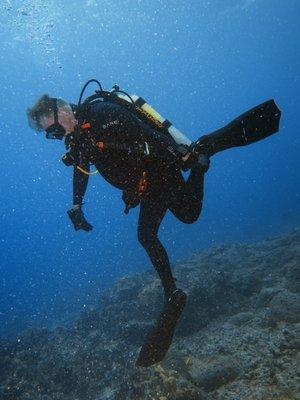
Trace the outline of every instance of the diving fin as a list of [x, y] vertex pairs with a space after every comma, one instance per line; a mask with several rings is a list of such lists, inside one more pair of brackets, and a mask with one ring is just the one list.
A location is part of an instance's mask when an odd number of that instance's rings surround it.
[[138, 358], [136, 362], [136, 366], [143, 367], [148, 367], [163, 360], [172, 342], [176, 326], [179, 319], [185, 306], [187, 296], [182, 290], [176, 289], [168, 300], [153, 329], [148, 334], [139, 354]]
[[261, 140], [275, 133], [279, 130], [279, 125], [281, 113], [274, 100], [269, 100], [251, 109], [238, 117], [224, 127], [210, 134], [200, 137], [196, 142], [191, 145], [192, 150], [192, 154], [187, 161], [184, 169], [189, 169], [188, 165], [192, 163], [199, 154], [204, 154], [211, 156], [219, 152], [233, 147], [244, 146]]

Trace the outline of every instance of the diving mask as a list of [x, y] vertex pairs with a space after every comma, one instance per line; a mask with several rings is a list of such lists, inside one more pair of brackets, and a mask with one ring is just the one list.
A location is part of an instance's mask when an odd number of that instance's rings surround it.
[[49, 139], [55, 139], [62, 140], [66, 133], [66, 131], [64, 127], [58, 122], [58, 114], [57, 99], [53, 97], [53, 105], [54, 119], [54, 123], [48, 127], [45, 131], [46, 131], [46, 138]]

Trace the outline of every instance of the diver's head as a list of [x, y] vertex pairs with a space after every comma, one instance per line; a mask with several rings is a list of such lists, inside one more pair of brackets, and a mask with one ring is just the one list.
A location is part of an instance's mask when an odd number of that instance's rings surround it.
[[77, 121], [71, 108], [70, 104], [61, 99], [53, 98], [50, 97], [46, 94], [39, 98], [33, 107], [27, 109], [27, 116], [30, 127], [38, 131], [46, 131], [46, 139], [57, 139], [62, 140], [65, 136], [74, 131]]

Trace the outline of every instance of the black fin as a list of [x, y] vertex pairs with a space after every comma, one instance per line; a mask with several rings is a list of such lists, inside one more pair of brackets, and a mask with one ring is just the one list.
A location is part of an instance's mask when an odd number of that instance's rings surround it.
[[274, 100], [269, 100], [249, 110], [235, 119], [224, 127], [210, 134], [201, 137], [194, 143], [192, 151], [193, 158], [187, 160], [187, 163], [191, 163], [199, 154], [206, 154], [210, 156], [224, 150], [235, 147], [248, 145], [263, 139], [277, 132], [278, 132], [281, 113]]
[[136, 366], [143, 367], [148, 367], [163, 360], [172, 342], [172, 341], [177, 323], [186, 304], [186, 295], [182, 290], [178, 289], [173, 292], [173, 293], [168, 302], [167, 302], [154, 327], [147, 336], [145, 341], [140, 351], [139, 356], [136, 362]]
[[269, 136], [275, 133], [279, 130], [279, 125], [281, 113], [274, 100], [269, 100], [255, 107], [243, 114], [227, 125], [224, 129], [236, 131], [236, 133], [242, 135], [241, 140], [242, 141], [241, 145], [245, 145], [253, 143]]

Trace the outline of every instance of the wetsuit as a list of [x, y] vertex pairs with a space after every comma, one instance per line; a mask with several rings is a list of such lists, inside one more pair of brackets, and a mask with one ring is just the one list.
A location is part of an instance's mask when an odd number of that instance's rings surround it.
[[[158, 230], [165, 214], [168, 209], [182, 222], [189, 223], [196, 221], [200, 214], [202, 206], [204, 171], [197, 167], [191, 171], [189, 177], [186, 182], [180, 170], [182, 162], [182, 156], [173, 138], [151, 128], [121, 106], [107, 102], [97, 101], [76, 114], [80, 128], [79, 135], [68, 137], [67, 145], [70, 150], [68, 157], [72, 159], [74, 164], [73, 195], [74, 204], [81, 204], [86, 190], [89, 176], [77, 169], [77, 164], [88, 172], [90, 163], [94, 164], [102, 176], [110, 183], [123, 191], [123, 199], [133, 198], [133, 205], [140, 203], [140, 211], [138, 225], [138, 239], [146, 251], [161, 280], [167, 298], [176, 287], [172, 274], [167, 253], [158, 237]], [[145, 175], [146, 185], [142, 193], [138, 193], [138, 187], [143, 173]]]

